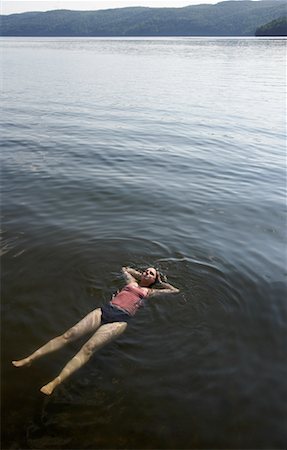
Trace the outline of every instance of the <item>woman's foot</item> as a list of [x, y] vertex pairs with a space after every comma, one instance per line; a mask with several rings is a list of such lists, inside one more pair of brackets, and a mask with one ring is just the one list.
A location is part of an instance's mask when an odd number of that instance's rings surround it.
[[58, 384], [58, 383], [54, 381], [56, 380], [52, 381], [45, 385], [39, 390], [46, 395], [51, 395], [55, 388]]
[[29, 358], [25, 358], [21, 360], [18, 360], [12, 361], [12, 363], [15, 367], [30, 366], [31, 364], [31, 360]]

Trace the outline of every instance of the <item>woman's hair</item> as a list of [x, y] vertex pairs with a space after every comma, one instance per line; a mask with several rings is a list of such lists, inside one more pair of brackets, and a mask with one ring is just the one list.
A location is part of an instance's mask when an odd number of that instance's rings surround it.
[[160, 272], [158, 268], [154, 268], [156, 271], [156, 278], [154, 282], [149, 285], [149, 288], [155, 286], [159, 281], [160, 280], [164, 281], [165, 282], [167, 281], [167, 277], [162, 273]]

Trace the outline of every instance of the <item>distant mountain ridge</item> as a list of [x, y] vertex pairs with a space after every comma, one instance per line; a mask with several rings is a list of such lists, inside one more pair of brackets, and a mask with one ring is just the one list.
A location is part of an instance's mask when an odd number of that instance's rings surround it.
[[240, 1], [226, 1], [213, 5], [205, 4], [180, 8], [157, 8], [135, 7], [94, 11], [80, 11], [58, 10], [43, 12], [33, 12], [0, 16], [1, 36], [76, 36], [80, 37], [137, 36], [254, 36], [257, 29], [263, 25], [286, 15], [287, 11], [287, 0], [266, 0], [258, 1], [242, 0]]

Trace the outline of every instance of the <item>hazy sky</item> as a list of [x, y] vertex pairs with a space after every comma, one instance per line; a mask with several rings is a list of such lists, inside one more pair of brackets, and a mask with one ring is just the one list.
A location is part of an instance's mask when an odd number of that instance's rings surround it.
[[0, 0], [2, 14], [9, 14], [30, 11], [44, 11], [56, 9], [88, 10], [106, 9], [113, 8], [119, 8], [131, 6], [167, 7], [181, 7], [189, 5], [199, 4], [203, 3], [208, 4], [215, 4], [222, 0], [90, 0], [76, 1], [64, 0], [58, 1], [36, 0], [32, 1], [20, 0]]

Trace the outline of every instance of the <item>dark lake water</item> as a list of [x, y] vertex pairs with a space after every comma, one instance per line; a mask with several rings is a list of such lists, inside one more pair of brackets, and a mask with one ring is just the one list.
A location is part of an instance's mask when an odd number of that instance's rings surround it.
[[[155, 39], [19, 39], [1, 39], [2, 78], [2, 288], [2, 449], [133, 449], [286, 448], [287, 379], [286, 356], [286, 259], [285, 40], [167, 38]], [[26, 356], [49, 339], [63, 332], [91, 310], [108, 301], [112, 292], [122, 286], [121, 265], [140, 267], [156, 264], [168, 275], [169, 281], [181, 290], [180, 294], [151, 301], [140, 311], [121, 338], [97, 353], [89, 363], [58, 388], [51, 397], [44, 397], [38, 389], [54, 377], [85, 340], [75, 342], [63, 350], [40, 359], [29, 368], [15, 369], [10, 360]]]

